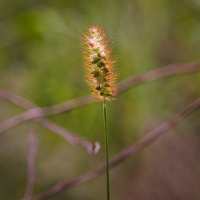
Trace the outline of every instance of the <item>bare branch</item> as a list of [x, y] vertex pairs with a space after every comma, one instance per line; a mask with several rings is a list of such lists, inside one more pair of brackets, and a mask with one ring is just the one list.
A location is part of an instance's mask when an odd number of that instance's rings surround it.
[[38, 148], [38, 140], [35, 133], [32, 130], [28, 135], [28, 142], [27, 146], [28, 150], [27, 157], [27, 182], [26, 189], [23, 200], [32, 200], [33, 198], [33, 194], [34, 186], [36, 179], [36, 160]]
[[69, 132], [65, 129], [63, 127], [59, 126], [55, 123], [48, 121], [50, 120], [44, 119], [38, 119], [36, 120], [46, 128], [56, 133], [62, 137], [71, 144], [74, 145], [79, 145], [83, 147], [89, 154], [93, 154], [94, 155], [98, 153], [100, 149], [100, 144], [97, 142], [92, 142], [92, 143], [89, 141], [76, 135], [75, 133]]
[[[82, 138], [78, 136], [74, 133], [70, 132], [62, 127], [61, 127], [55, 123], [43, 118], [38, 119], [34, 120], [39, 123], [44, 127], [55, 133], [60, 136], [64, 138], [65, 140], [71, 144], [75, 145], [79, 145], [83, 147], [89, 154], [97, 154], [100, 148], [100, 144], [96, 142], [92, 143], [87, 140]], [[34, 104], [28, 100], [24, 98], [11, 93], [6, 91], [0, 90], [0, 98], [10, 102], [20, 107], [25, 109], [29, 109], [27, 112], [33, 108], [35, 108]], [[1, 132], [2, 132], [11, 128], [15, 125], [17, 125], [19, 119], [15, 121], [15, 120], [19, 115], [16, 116], [7, 120], [7, 124], [6, 122], [0, 131]], [[20, 116], [24, 117], [23, 116], [22, 113]]]
[[[200, 64], [196, 63], [190, 63], [188, 64], [173, 64], [158, 68], [150, 70], [141, 75], [134, 75], [122, 81], [118, 84], [118, 95], [120, 95], [127, 91], [133, 87], [147, 83], [154, 80], [170, 77], [176, 75], [182, 75], [191, 73], [200, 72]], [[95, 100], [92, 96], [82, 96], [84, 97], [79, 97], [65, 102], [63, 103], [44, 108], [38, 112], [38, 116], [32, 116], [35, 117], [40, 117], [40, 115], [44, 115], [46, 116], [59, 114], [64, 112], [68, 112], [74, 109], [79, 108], [92, 103], [96, 101]]]
[[[76, 108], [78, 108], [84, 106], [93, 102], [96, 102], [94, 98], [90, 96], [85, 96], [67, 101], [61, 104], [55, 105], [48, 107], [43, 108], [37, 107], [33, 107], [25, 112], [13, 117], [6, 120], [0, 123], [0, 133], [1, 133], [26, 121], [42, 118], [50, 115], [54, 115], [59, 114], [64, 112], [68, 112]], [[129, 89], [135, 86], [137, 86], [157, 79], [169, 77], [175, 75], [181, 75], [189, 73], [199, 72], [200, 70], [200, 65], [196, 63], [192, 64], [174, 64], [155, 69], [153, 69], [141, 75], [136, 76], [132, 76], [129, 78], [125, 80], [120, 82], [118, 86], [119, 90], [118, 95], [119, 95], [125, 92]], [[18, 99], [13, 100], [14, 101]]]
[[[168, 120], [163, 122], [152, 130], [146, 133], [139, 141], [132, 145], [124, 149], [120, 152], [114, 156], [112, 160], [110, 160], [110, 169], [116, 167], [131, 156], [135, 155], [150, 145], [160, 137], [172, 129], [173, 129], [187, 117], [199, 109], [200, 109], [200, 98], [199, 98], [193, 102], [185, 108], [182, 112], [175, 114], [172, 118]], [[92, 180], [101, 175], [104, 174], [105, 170], [105, 166], [103, 163], [101, 166], [94, 170], [92, 170], [84, 174], [74, 178], [71, 180], [64, 180], [60, 181], [51, 187], [46, 191], [39, 194], [36, 197], [37, 200], [41, 200], [48, 199], [53, 196], [64, 191], [77, 186], [88, 181]]]
[[[49, 122], [41, 121], [41, 118], [51, 115], [60, 114], [58, 113], [68, 112], [76, 108], [82, 107], [95, 101], [94, 97], [89, 96], [81, 97], [67, 101], [64, 103], [44, 108], [36, 107], [26, 100], [24, 100], [20, 97], [13, 98], [12, 102], [18, 104], [19, 100], [28, 110], [16, 116], [10, 118], [0, 123], [0, 133], [2, 133], [9, 129], [27, 121], [37, 119], [39, 121], [47, 126], [47, 124], [51, 127], [54, 127], [54, 131], [56, 126], [58, 131], [61, 135], [65, 134], [65, 138], [72, 144], [79, 144], [85, 148], [86, 148], [89, 153], [91, 150], [98, 149], [99, 144], [96, 143], [92, 144], [73, 135], [66, 131], [64, 134], [64, 130], [60, 131], [61, 129], [55, 124], [48, 124]], [[120, 82], [118, 87], [119, 89], [119, 95], [125, 92], [132, 87], [146, 83], [150, 81], [175, 75], [179, 75], [189, 73], [200, 72], [200, 65], [196, 63], [191, 64], [174, 64], [159, 68], [151, 70], [141, 75], [136, 76], [132, 76], [125, 80]], [[0, 97], [5, 96], [5, 92], [0, 93]]]
[[119, 87], [119, 92], [120, 94], [125, 92], [131, 88], [131, 87], [136, 86], [147, 83], [151, 81], [157, 80], [163, 78], [168, 78], [176, 75], [184, 75], [197, 72], [200, 72], [200, 64], [198, 63], [190, 63], [186, 64], [172, 64], [165, 66], [153, 69], [148, 71], [143, 74], [135, 76], [131, 76], [128, 78], [120, 82]]

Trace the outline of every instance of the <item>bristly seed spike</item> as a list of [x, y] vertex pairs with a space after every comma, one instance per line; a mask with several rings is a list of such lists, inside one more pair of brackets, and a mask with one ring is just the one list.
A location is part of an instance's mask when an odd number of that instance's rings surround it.
[[112, 100], [113, 98], [116, 94], [117, 89], [116, 88], [116, 76], [114, 72], [113, 71], [113, 62], [111, 58], [111, 51], [108, 46], [108, 40], [105, 33], [103, 29], [97, 26], [91, 26], [88, 30], [88, 31], [84, 37], [84, 48], [85, 64], [87, 81], [91, 89], [93, 95], [96, 99], [101, 100]]

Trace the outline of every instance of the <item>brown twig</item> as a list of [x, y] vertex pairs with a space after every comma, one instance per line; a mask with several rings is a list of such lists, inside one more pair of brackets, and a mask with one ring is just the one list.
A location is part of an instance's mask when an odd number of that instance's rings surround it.
[[[161, 136], [168, 132], [169, 131], [174, 128], [187, 117], [197, 110], [200, 109], [200, 98], [199, 98], [193, 102], [185, 108], [182, 112], [175, 114], [172, 118], [168, 120], [163, 122], [152, 130], [146, 133], [139, 141], [132, 145], [124, 149], [113, 157], [113, 159], [109, 161], [110, 169], [111, 169], [118, 166], [120, 164], [128, 158], [135, 155], [151, 144]], [[46, 191], [39, 194], [35, 197], [35, 199], [40, 200], [48, 199], [53, 196], [64, 191], [77, 186], [88, 181], [92, 180], [101, 175], [105, 172], [105, 165], [102, 164], [101, 166], [94, 170], [92, 170], [84, 174], [74, 178], [71, 180], [64, 180], [60, 181], [51, 187]]]
[[132, 86], [136, 86], [139, 85], [163, 78], [167, 78], [171, 77], [175, 75], [182, 75], [190, 73], [200, 72], [200, 64], [198, 63], [190, 63], [186, 64], [172, 64], [165, 66], [153, 69], [148, 71], [143, 74], [136, 76], [131, 76], [128, 78], [120, 82], [119, 87], [119, 93], [123, 93], [130, 89]]
[[[96, 142], [92, 143], [87, 140], [82, 138], [78, 136], [74, 133], [70, 132], [62, 127], [61, 127], [55, 123], [54, 123], [49, 120], [42, 118], [38, 119], [36, 119], [36, 122], [40, 123], [42, 126], [48, 129], [54, 133], [62, 137], [68, 142], [71, 144], [75, 145], [79, 145], [83, 147], [89, 154], [97, 154], [100, 148], [100, 144]], [[35, 108], [35, 106], [33, 103], [26, 99], [22, 97], [16, 95], [7, 91], [1, 90], [0, 91], [0, 98], [4, 100], [8, 101], [22, 108], [31, 110], [31, 108]], [[16, 126], [16, 121], [12, 118], [9, 120], [8, 118], [7, 124], [6, 122], [2, 130], [6, 130], [10, 127], [11, 128], [15, 124]], [[12, 122], [13, 120], [14, 122], [15, 123], [13, 125]]]
[[33, 194], [34, 186], [36, 179], [36, 160], [38, 148], [38, 140], [35, 133], [31, 129], [31, 131], [28, 135], [28, 142], [27, 146], [28, 150], [27, 157], [27, 183], [25, 192], [23, 200], [32, 200], [33, 198]]
[[[46, 119], [42, 118], [49, 115], [57, 114], [69, 111], [75, 108], [81, 107], [90, 103], [95, 102], [93, 98], [89, 96], [79, 98], [57, 105], [46, 108], [33, 107], [35, 106], [24, 99], [20, 101], [20, 97], [15, 96], [14, 98], [10, 98], [9, 96], [4, 95], [0, 91], [0, 97], [6, 98], [17, 105], [26, 109], [30, 109], [23, 113], [8, 120], [9, 124], [5, 121], [0, 124], [0, 133], [1, 131], [1, 125], [3, 125], [4, 131], [25, 121], [33, 119], [45, 126], [45, 123], [47, 123], [46, 127], [53, 130], [58, 128], [55, 124], [50, 124]], [[182, 112], [174, 116], [171, 120], [164, 122], [159, 126], [154, 129], [147, 134], [137, 143], [123, 150], [113, 158], [110, 162], [110, 166], [111, 168], [115, 167], [130, 156], [135, 154], [143, 149], [154, 141], [161, 135], [162, 135], [177, 125], [181, 121], [190, 114], [200, 107], [200, 99], [198, 99], [190, 105]], [[181, 65], [171, 65], [161, 68], [149, 71], [142, 75], [131, 77], [119, 83], [119, 94], [123, 93], [133, 86], [139, 85], [147, 82], [161, 78], [168, 77], [181, 74], [199, 72], [200, 68], [198, 64], [185, 64]], [[38, 195], [36, 199], [46, 199], [56, 194], [72, 187], [78, 186], [80, 184], [93, 179], [98, 176], [104, 173], [105, 167], [106, 166], [102, 165], [95, 170], [89, 172], [85, 174], [73, 179], [70, 181], [66, 180], [59, 182], [54, 186], [45, 192]], [[60, 127], [59, 132], [61, 136], [66, 131]], [[77, 143], [77, 139], [75, 136], [75, 140], [71, 141], [72, 144], [79, 143], [79, 137]], [[70, 140], [71, 135], [67, 140]], [[14, 124], [10, 126], [9, 123]], [[74, 138], [73, 134], [72, 136], [73, 140]], [[85, 144], [81, 142], [84, 146]]]
[[[90, 96], [85, 96], [77, 98], [67, 101], [64, 103], [43, 108], [37, 107], [33, 107], [26, 111], [16, 116], [10, 118], [0, 123], [0, 133], [2, 133], [9, 129], [18, 125], [22, 123], [30, 120], [42, 118], [50, 115], [54, 115], [59, 114], [64, 112], [68, 112], [76, 108], [78, 108], [84, 106], [93, 102], [96, 102], [94, 98]], [[130, 77], [125, 80], [121, 81], [118, 86], [118, 95], [119, 95], [125, 92], [131, 88], [135, 86], [143, 84], [157, 79], [169, 77], [175, 75], [181, 75], [189, 73], [199, 72], [200, 70], [200, 65], [196, 63], [192, 64], [192, 63], [188, 64], [174, 64], [155, 69], [153, 69], [141, 75], [133, 76]]]

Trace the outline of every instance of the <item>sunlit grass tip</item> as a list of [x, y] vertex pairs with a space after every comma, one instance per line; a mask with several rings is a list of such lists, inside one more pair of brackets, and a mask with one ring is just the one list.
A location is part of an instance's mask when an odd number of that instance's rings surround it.
[[98, 26], [91, 26], [86, 33], [83, 38], [84, 46], [84, 57], [86, 72], [86, 80], [90, 87], [92, 93], [95, 98], [99, 100], [112, 100], [114, 96], [116, 96], [117, 91], [116, 82], [116, 74], [113, 70], [113, 65], [114, 63], [111, 56], [111, 50], [108, 45], [108, 40], [103, 28], [102, 28]]

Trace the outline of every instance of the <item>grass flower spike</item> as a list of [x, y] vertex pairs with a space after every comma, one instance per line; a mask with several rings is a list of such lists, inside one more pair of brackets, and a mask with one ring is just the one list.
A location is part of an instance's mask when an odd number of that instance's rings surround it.
[[111, 58], [111, 51], [108, 47], [108, 41], [106, 36], [105, 33], [102, 28], [95, 26], [93, 26], [88, 29], [88, 31], [84, 37], [84, 42], [85, 46], [84, 53], [85, 57], [86, 77], [88, 83], [91, 89], [93, 95], [96, 99], [101, 100], [111, 100], [116, 94], [116, 86], [115, 82], [116, 78], [113, 71], [113, 62]]
[[106, 191], [107, 200], [110, 200], [110, 189], [109, 166], [109, 147], [108, 136], [107, 117], [107, 113], [106, 102], [113, 99], [116, 94], [116, 76], [113, 71], [113, 62], [111, 58], [111, 51], [108, 47], [108, 41], [105, 33], [101, 27], [93, 26], [88, 29], [88, 31], [84, 37], [84, 41], [85, 47], [84, 51], [85, 57], [86, 78], [89, 85], [91, 89], [93, 95], [97, 100], [103, 101], [102, 106], [103, 104], [103, 117], [104, 121], [105, 139], [105, 151], [106, 157], [105, 155], [106, 177]]

